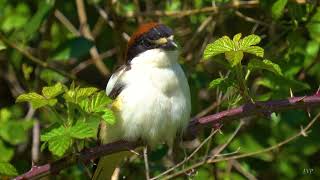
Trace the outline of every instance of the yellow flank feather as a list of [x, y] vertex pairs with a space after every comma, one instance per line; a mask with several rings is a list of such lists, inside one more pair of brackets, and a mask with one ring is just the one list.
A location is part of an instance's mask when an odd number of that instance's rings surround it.
[[117, 97], [113, 102], [111, 105], [111, 109], [114, 111], [120, 111], [122, 106], [122, 102], [120, 97]]

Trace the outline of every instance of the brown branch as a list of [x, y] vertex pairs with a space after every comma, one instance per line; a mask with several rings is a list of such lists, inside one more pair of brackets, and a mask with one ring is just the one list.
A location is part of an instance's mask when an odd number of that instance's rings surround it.
[[34, 56], [26, 50], [13, 43], [8, 39], [1, 33], [0, 34], [0, 39], [3, 43], [11, 48], [15, 49], [16, 50], [24, 56], [30, 61], [40, 66], [40, 67], [49, 69], [54, 71], [72, 80], [77, 80], [75, 76], [57, 68], [50, 64]]
[[255, 8], [259, 5], [259, 1], [257, 0], [253, 0], [251, 1], [233, 1], [230, 3], [224, 5], [218, 6], [214, 6], [206, 7], [199, 9], [195, 9], [179, 11], [160, 11], [158, 10], [154, 11], [150, 11], [138, 13], [139, 12], [133, 13], [127, 13], [126, 16], [128, 18], [139, 17], [143, 16], [147, 17], [154, 16], [158, 16], [160, 17], [165, 16], [180, 17], [189, 16], [202, 13], [216, 13], [220, 10], [234, 8], [232, 9], [245, 8]]
[[[80, 23], [80, 31], [84, 36], [85, 37], [91, 40], [95, 40], [94, 39], [90, 30], [89, 26], [87, 22], [87, 17], [83, 0], [76, 0], [77, 10]], [[94, 46], [90, 49], [90, 53], [92, 57], [94, 63], [100, 73], [104, 76], [106, 76], [110, 74], [110, 72], [103, 62], [102, 59], [99, 54], [96, 46]]]
[[[305, 136], [307, 135], [309, 131], [308, 131], [311, 127], [316, 121], [320, 117], [320, 113], [318, 113], [307, 125], [306, 127], [302, 129], [297, 133], [286, 139], [278, 143], [277, 144], [264, 149], [253, 152], [237, 155], [229, 156], [224, 158], [216, 159], [208, 159], [205, 163], [214, 163], [223, 161], [227, 161], [235, 159], [239, 159], [247, 157], [252, 156], [259, 154], [268, 152], [281, 147], [290, 142], [301, 136]], [[205, 162], [201, 161], [191, 166], [184, 169], [175, 173], [165, 177], [164, 179], [171, 179], [173, 178], [181, 175], [188, 171], [193, 170], [203, 165], [204, 163]]]
[[[203, 126], [216, 125], [221, 123], [227, 120], [234, 119], [238, 119], [242, 117], [245, 117], [262, 114], [268, 114], [272, 112], [278, 112], [291, 109], [306, 109], [314, 107], [320, 107], [320, 93], [317, 92], [317, 94], [312, 96], [295, 97], [282, 100], [277, 100], [265, 102], [256, 102], [255, 104], [249, 103], [236, 108], [224, 111], [211, 115], [195, 119], [190, 122], [187, 132], [187, 134], [195, 135], [198, 129]], [[99, 157], [117, 152], [133, 149], [143, 144], [140, 142], [134, 142], [118, 141], [113, 143], [103, 145], [91, 148], [83, 151], [77, 155], [66, 156], [60, 160], [50, 163], [46, 164], [42, 166], [33, 167], [30, 171], [15, 178], [19, 180], [26, 179], [32, 179], [41, 177], [47, 175], [51, 173], [56, 173], [63, 169], [68, 167], [78, 161], [86, 162], [87, 163]], [[309, 129], [311, 125], [308, 125], [305, 130]], [[301, 135], [298, 135], [293, 138], [295, 138]]]

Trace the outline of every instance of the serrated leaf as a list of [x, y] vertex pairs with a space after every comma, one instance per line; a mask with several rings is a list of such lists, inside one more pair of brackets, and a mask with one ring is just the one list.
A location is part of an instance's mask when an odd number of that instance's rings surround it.
[[233, 86], [233, 82], [234, 84], [232, 77], [223, 77], [215, 79], [210, 82], [209, 87], [211, 89], [219, 87], [221, 91], [225, 92], [229, 87]]
[[60, 157], [64, 155], [65, 153], [70, 147], [72, 143], [72, 140], [70, 136], [68, 135], [64, 135], [52, 139], [48, 142], [49, 146], [49, 150], [55, 155], [59, 156]]
[[50, 131], [42, 135], [41, 135], [40, 139], [42, 140], [40, 141], [48, 141], [52, 139], [65, 134], [66, 130], [67, 129], [63, 126], [60, 126], [60, 127], [53, 129]]
[[264, 49], [258, 46], [249, 46], [251, 47], [244, 48], [243, 51], [257, 56], [259, 57], [263, 57], [264, 55]]
[[108, 123], [112, 125], [113, 124], [116, 122], [116, 118], [112, 110], [108, 109], [105, 109], [102, 116], [103, 120]]
[[45, 133], [46, 134], [41, 135], [41, 141], [45, 141], [48, 142], [49, 150], [54, 154], [60, 157], [61, 156], [62, 156], [71, 145], [72, 141], [72, 139], [70, 135], [70, 129], [63, 126], [61, 126], [59, 127], [54, 129], [49, 132]]
[[234, 34], [233, 40], [234, 42], [238, 42], [240, 39], [242, 35], [243, 34], [239, 33], [235, 35]]
[[272, 72], [278, 75], [283, 75], [281, 69], [278, 64], [276, 64], [271, 61], [266, 59], [262, 61], [261, 60], [253, 59], [251, 60], [250, 61], [248, 65], [248, 69], [253, 70], [260, 69], [264, 69]]
[[43, 87], [42, 92], [43, 95], [48, 98], [52, 98], [57, 96], [62, 93], [63, 93], [64, 89], [63, 90], [63, 85], [60, 83], [56, 83], [55, 85], [46, 87]]
[[220, 38], [214, 42], [208, 45], [207, 46], [204, 52], [204, 59], [207, 59], [216, 55], [230, 51], [235, 50], [234, 42], [227, 36], [222, 36], [224, 37]]
[[64, 98], [68, 101], [76, 103], [80, 102], [82, 99], [90, 96], [94, 93], [98, 91], [98, 89], [94, 87], [89, 87], [85, 88], [79, 88], [71, 89], [64, 94]]
[[209, 86], [210, 90], [211, 88], [215, 88], [219, 86], [225, 79], [226, 78], [221, 78], [223, 77], [215, 79], [210, 82]]
[[243, 52], [241, 51], [229, 51], [231, 52], [226, 52], [225, 55], [226, 58], [229, 62], [232, 68], [233, 67], [237, 65], [240, 64], [240, 63], [243, 58]]
[[90, 99], [86, 99], [81, 102], [80, 105], [85, 111], [89, 113], [94, 112], [100, 112], [104, 111], [107, 107], [112, 101], [105, 93], [106, 92], [101, 91], [101, 92], [94, 94]]
[[93, 45], [93, 42], [83, 37], [77, 37], [72, 39], [71, 39], [62, 44], [60, 47], [58, 47], [56, 51], [52, 54], [50, 59], [56, 60], [60, 60], [65, 61], [70, 59], [71, 58], [79, 58], [89, 53], [89, 51]]
[[0, 162], [0, 175], [14, 176], [18, 175], [17, 171], [14, 166], [9, 163], [5, 162]]
[[77, 122], [76, 124], [69, 129], [70, 133], [70, 136], [74, 138], [81, 139], [89, 138], [97, 136], [96, 135], [96, 131], [87, 124], [88, 123], [82, 122]]
[[258, 36], [254, 34], [252, 34], [250, 35], [245, 37], [241, 40], [239, 42], [239, 48], [240, 50], [248, 48], [250, 46], [258, 44], [261, 40], [262, 39]]
[[98, 89], [94, 87], [89, 87], [87, 88], [81, 88], [78, 90], [77, 91], [77, 97], [87, 97], [98, 91]]
[[273, 18], [277, 20], [278, 19], [283, 15], [283, 12], [286, 5], [288, 1], [289, 0], [277, 0], [272, 6], [271, 10], [272, 16]]
[[34, 92], [30, 92], [32, 93], [23, 94], [17, 97], [16, 102], [27, 102], [31, 103], [32, 107], [35, 109], [37, 109], [44, 106], [48, 105], [53, 106], [57, 101], [53, 99], [47, 99], [41, 95]]

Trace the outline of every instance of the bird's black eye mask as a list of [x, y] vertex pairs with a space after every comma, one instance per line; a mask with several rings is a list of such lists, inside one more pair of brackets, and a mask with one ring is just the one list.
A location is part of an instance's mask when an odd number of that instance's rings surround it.
[[130, 46], [127, 53], [127, 62], [130, 62], [134, 57], [143, 52], [147, 50], [153, 49], [160, 48], [167, 50], [172, 50], [176, 48], [174, 42], [166, 42], [167, 40], [172, 41], [171, 39], [167, 39], [172, 36], [173, 36], [173, 31], [168, 27], [164, 25], [161, 24], [151, 29], [146, 33], [141, 36], [137, 39], [136, 39], [135, 43]]

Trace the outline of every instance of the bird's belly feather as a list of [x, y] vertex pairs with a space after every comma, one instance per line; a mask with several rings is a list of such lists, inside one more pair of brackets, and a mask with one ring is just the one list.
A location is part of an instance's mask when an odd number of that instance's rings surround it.
[[176, 134], [176, 131], [185, 127], [189, 119], [190, 111], [190, 96], [187, 81], [180, 67], [172, 67], [170, 68], [156, 68], [145, 71], [138, 70], [128, 73], [128, 85], [122, 91], [117, 99], [121, 101], [121, 109], [117, 114], [118, 119], [116, 125], [110, 126], [109, 130], [112, 137], [108, 138], [113, 140], [124, 139], [132, 141], [140, 138], [152, 146], [160, 142], [166, 142], [171, 144]]

